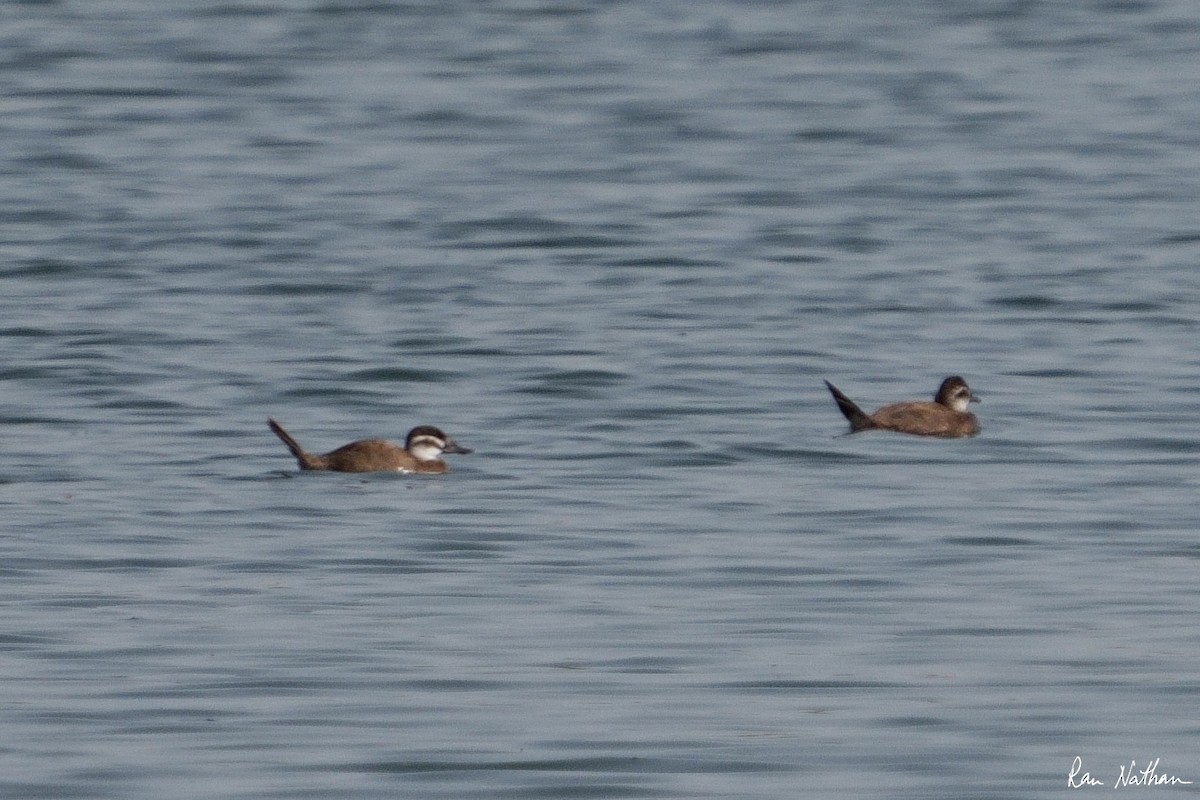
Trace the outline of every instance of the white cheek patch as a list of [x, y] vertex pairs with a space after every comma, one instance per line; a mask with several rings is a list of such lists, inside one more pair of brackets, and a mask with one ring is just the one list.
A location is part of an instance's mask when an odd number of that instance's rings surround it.
[[413, 442], [409, 449], [410, 454], [419, 461], [429, 461], [437, 459], [441, 454], [444, 448], [443, 444], [432, 438], [421, 438]]

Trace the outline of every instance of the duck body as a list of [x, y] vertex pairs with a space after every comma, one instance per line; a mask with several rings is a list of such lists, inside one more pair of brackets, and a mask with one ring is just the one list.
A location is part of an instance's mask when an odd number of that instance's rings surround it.
[[295, 439], [273, 419], [268, 419], [268, 426], [282, 441], [296, 459], [301, 470], [352, 472], [446, 473], [448, 466], [440, 457], [443, 453], [469, 454], [472, 450], [459, 445], [439, 429], [432, 426], [417, 426], [410, 431], [403, 447], [383, 439], [368, 439], [355, 441], [324, 454], [312, 454], [303, 449]]
[[851, 432], [855, 432], [875, 429], [895, 431], [912, 435], [947, 438], [958, 438], [974, 436], [981, 430], [976, 416], [967, 410], [969, 403], [980, 402], [960, 376], [950, 376], [942, 382], [933, 401], [911, 401], [887, 405], [868, 415], [829, 381], [824, 381], [839, 408], [851, 425]]

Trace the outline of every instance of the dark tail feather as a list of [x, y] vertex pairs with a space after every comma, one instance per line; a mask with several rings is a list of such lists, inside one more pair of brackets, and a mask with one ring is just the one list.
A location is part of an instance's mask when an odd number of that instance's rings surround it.
[[875, 427], [869, 416], [862, 411], [857, 405], [826, 379], [825, 383], [842, 413], [850, 423], [852, 430], [856, 431], [865, 430]]
[[301, 469], [309, 469], [313, 468], [313, 457], [304, 450], [293, 437], [282, 428], [274, 419], [268, 418], [268, 424], [270, 428], [287, 447], [292, 454], [297, 460]]

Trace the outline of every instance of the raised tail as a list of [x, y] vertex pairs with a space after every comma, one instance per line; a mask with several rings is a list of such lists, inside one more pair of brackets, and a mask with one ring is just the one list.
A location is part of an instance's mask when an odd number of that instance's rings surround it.
[[870, 417], [865, 413], [851, 400], [826, 379], [825, 384], [828, 388], [842, 413], [850, 423], [852, 430], [857, 431], [866, 430], [876, 427]]
[[304, 450], [294, 438], [273, 419], [268, 418], [268, 426], [287, 447], [292, 454], [297, 460], [301, 469], [316, 469], [320, 468], [315, 458]]

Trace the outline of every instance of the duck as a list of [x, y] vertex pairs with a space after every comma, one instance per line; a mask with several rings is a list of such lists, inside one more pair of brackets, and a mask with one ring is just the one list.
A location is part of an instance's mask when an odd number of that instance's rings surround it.
[[429, 425], [420, 425], [409, 430], [403, 447], [382, 439], [365, 439], [352, 442], [322, 455], [309, 454], [275, 419], [268, 418], [268, 426], [285, 445], [296, 459], [301, 470], [328, 471], [361, 473], [365, 472], [446, 473], [449, 467], [440, 457], [444, 454], [471, 454], [473, 450], [459, 445], [439, 428]]
[[878, 429], [930, 437], [955, 438], [975, 436], [981, 429], [976, 416], [968, 410], [970, 402], [981, 402], [960, 375], [946, 377], [940, 384], [933, 401], [910, 401], [887, 405], [870, 414], [866, 413], [828, 380], [824, 381], [842, 413], [850, 423], [852, 432]]

